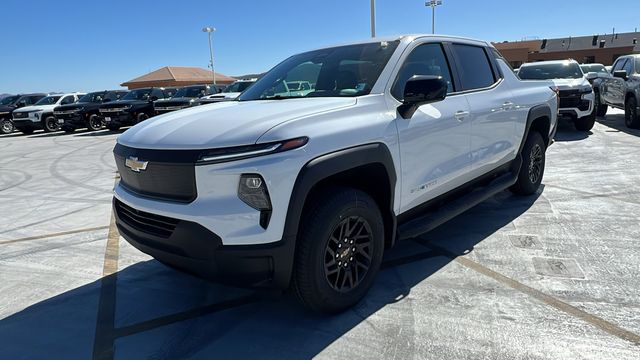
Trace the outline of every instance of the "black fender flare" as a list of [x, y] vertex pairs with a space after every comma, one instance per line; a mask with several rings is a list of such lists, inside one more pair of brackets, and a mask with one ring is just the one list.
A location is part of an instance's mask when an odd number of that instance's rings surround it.
[[545, 104], [541, 104], [532, 107], [529, 111], [527, 118], [525, 129], [521, 143], [518, 152], [520, 154], [529, 135], [530, 130], [533, 123], [537, 118], [545, 117], [549, 119], [549, 129], [552, 132], [547, 134], [542, 134], [544, 138], [548, 137], [547, 147], [550, 144], [555, 134], [557, 126], [551, 129], [551, 123], [552, 114], [551, 110], [549, 106]]
[[336, 151], [316, 157], [305, 164], [299, 172], [292, 191], [286, 215], [282, 239], [287, 256], [281, 257], [280, 260], [288, 259], [287, 264], [281, 264], [281, 270], [290, 270], [278, 275], [282, 276], [275, 282], [281, 285], [288, 283], [293, 272], [294, 259], [297, 239], [305, 203], [313, 187], [323, 180], [335, 175], [360, 166], [375, 164], [381, 164], [385, 168], [388, 175], [391, 196], [389, 209], [381, 209], [381, 212], [390, 211], [391, 219], [391, 229], [385, 229], [385, 236], [390, 236], [391, 243], [395, 242], [396, 228], [396, 217], [393, 209], [396, 184], [397, 180], [395, 167], [391, 153], [386, 145], [382, 143], [370, 143]]

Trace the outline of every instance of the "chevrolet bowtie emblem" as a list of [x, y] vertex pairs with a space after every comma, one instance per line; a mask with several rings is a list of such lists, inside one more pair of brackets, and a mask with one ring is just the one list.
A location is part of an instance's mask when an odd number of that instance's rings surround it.
[[134, 172], [138, 172], [146, 170], [148, 163], [148, 161], [139, 161], [137, 157], [128, 157], [125, 161], [125, 166], [129, 168]]

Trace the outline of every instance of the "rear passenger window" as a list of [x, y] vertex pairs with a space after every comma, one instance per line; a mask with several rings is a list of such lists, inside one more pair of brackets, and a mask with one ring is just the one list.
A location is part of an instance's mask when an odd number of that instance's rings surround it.
[[441, 76], [448, 84], [448, 93], [453, 92], [453, 82], [452, 84], [450, 69], [443, 50], [441, 44], [433, 43], [420, 45], [415, 48], [407, 58], [401, 68], [394, 84], [392, 88], [391, 93], [395, 98], [401, 101], [403, 100], [404, 90], [407, 80], [416, 75], [426, 75]]
[[488, 87], [495, 83], [495, 78], [485, 51], [482, 47], [458, 44], [453, 44], [452, 47], [455, 57], [462, 85], [462, 90], [470, 90], [484, 88]]

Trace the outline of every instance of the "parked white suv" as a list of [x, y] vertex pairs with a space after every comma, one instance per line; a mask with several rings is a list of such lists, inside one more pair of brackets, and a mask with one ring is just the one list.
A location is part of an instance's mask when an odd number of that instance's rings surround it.
[[[305, 305], [320, 312], [337, 312], [356, 304], [366, 293], [379, 269], [384, 251], [398, 240], [416, 237], [505, 189], [524, 195], [536, 193], [544, 174], [545, 150], [552, 141], [556, 128], [557, 98], [550, 82], [521, 82], [490, 43], [453, 37], [415, 35], [361, 42], [302, 53], [280, 63], [236, 100], [162, 115], [131, 128], [119, 137], [114, 152], [121, 179], [115, 189], [114, 208], [119, 233], [138, 249], [175, 268], [220, 281], [286, 288], [291, 284]], [[312, 92], [287, 96], [278, 91], [283, 81], [312, 83]]]
[[256, 79], [249, 79], [245, 80], [239, 80], [227, 86], [222, 92], [215, 94], [205, 96], [200, 98], [200, 104], [206, 104], [215, 102], [235, 100], [240, 94], [252, 85], [258, 80]]
[[518, 75], [522, 80], [552, 80], [557, 88], [559, 95], [559, 114], [573, 120], [576, 129], [582, 131], [589, 131], [594, 127], [597, 110], [594, 104], [595, 95], [589, 80], [597, 79], [597, 73], [592, 73], [584, 74], [578, 62], [574, 60], [560, 60], [558, 61], [546, 61], [523, 64], [520, 68]]
[[20, 108], [13, 112], [12, 116], [16, 129], [25, 134], [30, 134], [38, 129], [42, 129], [46, 132], [52, 132], [60, 130], [60, 126], [54, 115], [53, 111], [55, 107], [74, 103], [86, 93], [77, 93], [58, 94], [54, 94], [44, 97], [33, 105]]

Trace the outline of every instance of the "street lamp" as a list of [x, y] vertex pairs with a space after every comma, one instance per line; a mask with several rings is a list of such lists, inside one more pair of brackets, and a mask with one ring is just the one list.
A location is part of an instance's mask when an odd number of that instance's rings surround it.
[[216, 76], [214, 66], [213, 48], [212, 45], [212, 35], [216, 30], [216, 28], [210, 27], [204, 27], [201, 31], [208, 33], [209, 42], [210, 56], [210, 63], [212, 72], [213, 80], [213, 84], [216, 85]]
[[371, 37], [375, 39], [376, 33], [375, 14], [375, 0], [371, 0], [371, 6], [370, 4], [371, 10]]
[[430, 0], [425, 2], [425, 6], [431, 7], [432, 11], [432, 34], [435, 34], [435, 10], [436, 6], [438, 6], [442, 5], [442, 0]]

